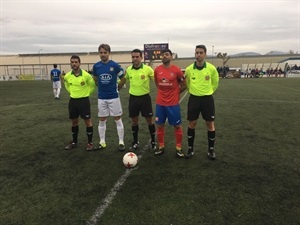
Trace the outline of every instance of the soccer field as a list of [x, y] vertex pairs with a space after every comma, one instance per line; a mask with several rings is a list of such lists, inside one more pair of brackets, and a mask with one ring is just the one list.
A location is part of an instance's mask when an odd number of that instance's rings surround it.
[[[175, 157], [175, 145], [172, 127], [167, 127], [166, 138], [166, 153], [161, 156], [156, 156], [147, 147], [149, 135], [145, 121], [141, 119], [139, 136], [141, 147], [138, 152], [141, 158], [136, 168], [127, 171], [122, 164], [123, 153], [117, 151], [118, 144], [115, 124], [112, 118], [108, 119], [106, 141], [108, 146], [104, 151], [85, 152], [86, 139], [84, 123], [80, 120], [79, 137], [79, 147], [70, 151], [64, 150], [64, 145], [71, 139], [70, 124], [68, 117], [68, 95], [63, 87], [61, 95], [62, 100], [54, 100], [51, 81], [24, 81], [0, 82], [0, 224], [11, 225], [78, 225], [84, 224], [125, 225], [201, 225], [300, 225], [300, 219], [300, 153], [299, 149], [300, 143], [300, 78], [278, 78], [258, 79], [221, 79], [219, 87], [215, 95], [216, 113], [216, 142], [215, 146], [217, 158], [214, 162], [206, 158], [206, 129], [202, 120], [198, 121], [195, 143], [195, 156], [190, 159], [180, 159]], [[128, 88], [123, 88], [120, 93], [124, 112], [125, 144], [129, 147], [132, 139], [130, 121], [128, 117]], [[91, 98], [94, 129], [94, 144], [98, 144], [97, 97], [95, 92]], [[186, 111], [188, 96], [183, 93], [181, 102], [184, 136], [187, 130]], [[187, 148], [187, 140], [185, 136], [182, 147]], [[152, 89], [153, 101], [155, 96], [155, 85]]]

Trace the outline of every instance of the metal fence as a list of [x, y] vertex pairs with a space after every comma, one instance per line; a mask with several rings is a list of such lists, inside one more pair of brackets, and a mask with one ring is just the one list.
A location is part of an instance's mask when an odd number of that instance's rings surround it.
[[[50, 65], [10, 65], [0, 66], [1, 68], [2, 73], [0, 76], [0, 81], [11, 80], [50, 80], [50, 72], [53, 68], [53, 64], [48, 64]], [[70, 64], [60, 64], [62, 65], [58, 65], [58, 70], [59, 68], [62, 72], [64, 71], [68, 72], [71, 68], [70, 69]], [[81, 64], [81, 68], [88, 71], [91, 71], [93, 64]]]

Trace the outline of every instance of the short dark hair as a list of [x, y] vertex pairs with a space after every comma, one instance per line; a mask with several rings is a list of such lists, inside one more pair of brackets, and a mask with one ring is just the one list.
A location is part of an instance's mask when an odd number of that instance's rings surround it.
[[106, 51], [110, 53], [111, 51], [111, 49], [109, 45], [107, 44], [100, 44], [98, 48], [98, 53], [100, 50], [100, 48], [102, 48], [106, 50]]
[[134, 51], [133, 49], [131, 53], [140, 53], [141, 58], [142, 56], [142, 51], [139, 49], [134, 49]]
[[206, 54], [207, 50], [207, 49], [205, 45], [198, 45], [197, 44], [196, 49], [199, 48], [203, 49]]
[[57, 64], [53, 64], [53, 67], [56, 68], [57, 68]]
[[72, 55], [70, 59], [70, 60], [73, 59], [78, 59], [78, 60], [80, 64], [81, 60], [79, 56], [77, 55]]
[[165, 49], [161, 51], [161, 54], [168, 52], [169, 52], [171, 56], [173, 55], [171, 50], [169, 49]]

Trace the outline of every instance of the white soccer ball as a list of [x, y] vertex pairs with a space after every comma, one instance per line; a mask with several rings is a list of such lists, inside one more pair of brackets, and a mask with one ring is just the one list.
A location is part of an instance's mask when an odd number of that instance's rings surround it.
[[126, 168], [131, 168], [135, 166], [136, 166], [136, 165], [138, 162], [138, 158], [136, 154], [132, 152], [127, 152], [123, 157], [123, 163]]

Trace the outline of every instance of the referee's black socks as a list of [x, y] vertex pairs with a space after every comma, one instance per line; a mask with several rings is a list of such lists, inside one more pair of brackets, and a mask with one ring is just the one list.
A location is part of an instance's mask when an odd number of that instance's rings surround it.
[[156, 133], [155, 126], [154, 124], [150, 125], [148, 127], [151, 137], [151, 142], [155, 142], [155, 137]]
[[138, 142], [138, 136], [139, 126], [138, 125], [136, 126], [132, 126], [132, 132], [133, 138], [133, 142], [137, 144]]
[[86, 127], [86, 133], [88, 138], [88, 142], [91, 143], [92, 143], [93, 133], [93, 126], [89, 127]]
[[193, 149], [194, 142], [195, 136], [195, 129], [192, 129], [188, 127], [187, 134], [188, 139], [188, 143], [189, 149]]
[[214, 148], [215, 136], [215, 131], [209, 131], [207, 132], [208, 142], [208, 149]]
[[78, 125], [76, 126], [72, 126], [72, 129], [71, 127], [73, 142], [76, 143], [79, 141], [77, 139], [79, 130], [79, 126]]

